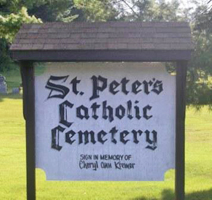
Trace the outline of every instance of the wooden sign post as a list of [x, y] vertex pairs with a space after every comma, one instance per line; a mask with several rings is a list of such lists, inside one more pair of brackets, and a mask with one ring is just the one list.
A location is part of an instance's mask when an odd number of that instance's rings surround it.
[[[45, 170], [48, 180], [135, 180], [139, 181], [152, 180], [163, 180], [164, 173], [171, 168], [176, 168], [176, 182], [175, 186], [176, 200], [184, 200], [185, 164], [185, 93], [187, 62], [190, 58], [193, 47], [191, 40], [190, 29], [187, 23], [160, 22], [156, 23], [124, 22], [111, 22], [107, 23], [72, 23], [68, 24], [58, 23], [24, 25], [17, 34], [15, 42], [11, 45], [11, 52], [14, 59], [20, 61], [23, 85], [24, 117], [26, 121], [27, 175], [27, 200], [36, 200], [36, 187], [35, 168], [39, 167]], [[52, 62], [45, 65], [46, 69], [42, 75], [34, 77], [34, 62]], [[176, 79], [165, 71], [163, 62], [176, 62]]]

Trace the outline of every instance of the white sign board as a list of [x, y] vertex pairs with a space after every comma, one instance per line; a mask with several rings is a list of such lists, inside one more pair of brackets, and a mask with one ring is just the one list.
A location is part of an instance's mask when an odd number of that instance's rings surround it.
[[175, 77], [166, 72], [165, 68], [162, 64], [156, 63], [48, 63], [45, 72], [41, 75], [35, 77], [35, 106], [36, 121], [35, 125], [36, 137], [36, 167], [44, 170], [48, 180], [94, 180], [141, 181], [163, 180], [165, 171], [175, 167]]

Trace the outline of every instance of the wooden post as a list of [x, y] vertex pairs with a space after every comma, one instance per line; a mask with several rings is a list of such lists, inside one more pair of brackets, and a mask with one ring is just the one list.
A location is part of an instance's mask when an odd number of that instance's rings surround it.
[[186, 103], [185, 96], [186, 80], [187, 66], [187, 62], [181, 61], [183, 62], [177, 62], [177, 67], [176, 72], [177, 70], [176, 81], [176, 152], [175, 181], [175, 190], [176, 200], [184, 200], [185, 198], [185, 115]]
[[24, 117], [26, 121], [26, 172], [27, 196], [27, 200], [35, 200], [36, 198], [36, 192], [35, 171], [35, 103], [34, 96], [35, 98], [34, 87], [34, 70], [33, 63], [28, 61], [23, 61], [25, 62], [21, 62], [21, 72], [23, 87], [23, 103]]

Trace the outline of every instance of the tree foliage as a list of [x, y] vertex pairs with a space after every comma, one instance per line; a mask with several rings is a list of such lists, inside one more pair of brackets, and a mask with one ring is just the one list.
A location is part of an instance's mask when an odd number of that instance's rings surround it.
[[[41, 23], [42, 21], [34, 16], [32, 16], [28, 15], [27, 8], [22, 6], [19, 10], [19, 6], [21, 6], [24, 4], [20, 4], [20, 1], [8, 1], [0, 0], [0, 9], [1, 7], [0, 14], [0, 71], [9, 70], [10, 70], [12, 66], [14, 66], [13, 62], [10, 57], [9, 54], [9, 45], [20, 28], [23, 23]], [[10, 11], [12, 10], [13, 12]]]
[[117, 14], [117, 12], [113, 6], [113, 5], [110, 0], [74, 0], [74, 4], [77, 9], [82, 10], [85, 22], [86, 21], [92, 21], [90, 22], [99, 21], [106, 21], [115, 20], [115, 18]]
[[199, 6], [196, 10], [194, 14], [195, 28], [195, 29], [201, 31], [199, 32], [204, 31], [208, 34], [212, 33], [212, 0], [208, 0], [208, 4]]
[[77, 18], [79, 16], [80, 12], [75, 8], [73, 0], [59, 0], [61, 1], [55, 0], [44, 0], [41, 2], [36, 4], [31, 8], [29, 8], [29, 13], [30, 15], [34, 15], [38, 18], [41, 18], [43, 22], [48, 22], [59, 21], [70, 22]]
[[29, 16], [25, 7], [22, 7], [20, 11], [16, 14], [12, 13], [10, 15], [2, 16], [0, 14], [0, 38], [4, 38], [8, 40], [8, 41], [12, 41], [13, 38], [20, 28], [20, 26], [24, 23], [41, 23], [42, 21], [34, 16]]
[[188, 104], [194, 104], [200, 106], [206, 104], [212, 105], [212, 10], [209, 5], [201, 5], [197, 6], [196, 10], [194, 11], [192, 20], [193, 24], [193, 28], [192, 33], [194, 45], [195, 48], [192, 57], [191, 61], [189, 63], [188, 79], [187, 83], [188, 87], [187, 92], [188, 90]]
[[150, 0], [113, 0], [113, 3], [120, 13], [119, 14], [120, 19], [123, 19], [129, 21], [179, 21], [181, 18], [179, 14], [181, 11], [179, 7], [179, 4], [177, 0], [174, 0], [170, 2], [167, 2], [163, 0], [158, 1]]
[[0, 72], [12, 69], [13, 65], [13, 62], [9, 55], [9, 46], [7, 41], [5, 40], [7, 39], [1, 38], [0, 41]]

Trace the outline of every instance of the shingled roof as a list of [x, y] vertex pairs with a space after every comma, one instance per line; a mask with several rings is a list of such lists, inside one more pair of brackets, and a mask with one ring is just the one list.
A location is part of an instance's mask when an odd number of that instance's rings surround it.
[[[191, 37], [191, 32], [188, 23], [182, 22], [102, 22], [92, 23], [82, 22], [62, 23], [59, 22], [55, 23], [33, 24], [24, 24], [19, 31], [13, 43], [10, 48], [12, 55], [15, 59], [22, 60], [32, 59], [35, 60], [48, 60], [55, 59], [54, 53], [64, 52], [67, 58], [77, 52], [86, 52], [95, 53], [105, 52], [109, 53], [120, 52], [126, 53], [129, 52], [137, 54], [147, 52], [172, 52], [172, 54], [178, 52], [190, 53], [193, 48]], [[182, 60], [189, 59], [188, 53], [186, 58], [182, 55]], [[34, 56], [32, 56], [32, 52], [34, 52]], [[45, 53], [47, 57], [43, 57]], [[58, 57], [58, 61], [62, 59]], [[48, 52], [48, 57], [46, 53], [46, 52]]]

